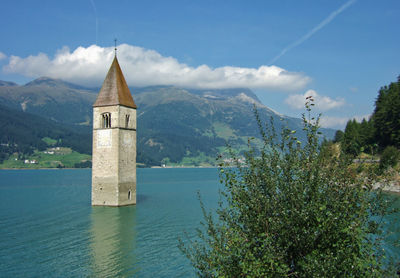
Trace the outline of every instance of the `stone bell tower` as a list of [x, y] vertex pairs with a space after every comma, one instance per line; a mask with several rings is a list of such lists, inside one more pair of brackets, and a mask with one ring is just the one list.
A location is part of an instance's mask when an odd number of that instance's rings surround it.
[[116, 56], [115, 56], [96, 100], [93, 106], [93, 143], [92, 166], [92, 206], [119, 206], [132, 205], [136, 204], [136, 106], [128, 87], [120, 67]]

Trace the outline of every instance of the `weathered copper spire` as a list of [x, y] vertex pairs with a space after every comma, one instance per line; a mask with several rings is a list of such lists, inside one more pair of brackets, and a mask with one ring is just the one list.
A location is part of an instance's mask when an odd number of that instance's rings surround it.
[[134, 108], [138, 108], [137, 107], [133, 99], [124, 77], [118, 62], [116, 55], [115, 55], [114, 59], [105, 79], [103, 83], [102, 87], [94, 104], [93, 103], [93, 107], [106, 106], [117, 105], [121, 105]]

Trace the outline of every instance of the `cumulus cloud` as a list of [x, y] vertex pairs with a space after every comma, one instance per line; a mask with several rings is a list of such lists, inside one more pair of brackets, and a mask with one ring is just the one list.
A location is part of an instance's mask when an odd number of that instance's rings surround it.
[[6, 59], [7, 57], [4, 53], [0, 52], [0, 60]]
[[323, 96], [318, 94], [316, 91], [312, 90], [307, 90], [303, 95], [299, 94], [290, 95], [285, 99], [285, 103], [289, 105], [291, 107], [297, 109], [303, 109], [307, 97], [313, 97], [316, 108], [321, 111], [327, 111], [333, 109], [338, 108], [344, 105], [345, 105], [345, 100], [342, 98], [333, 99], [327, 96]]
[[345, 126], [349, 118], [345, 117], [338, 117], [326, 116], [322, 115], [320, 119], [320, 125], [323, 127], [329, 128], [344, 129]]
[[[301, 89], [310, 81], [309, 77], [301, 73], [291, 72], [279, 67], [262, 65], [258, 68], [249, 68], [229, 66], [214, 68], [204, 65], [192, 67], [180, 62], [176, 58], [163, 56], [156, 51], [123, 44], [118, 47], [118, 58], [128, 84], [134, 86], [165, 85], [172, 85], [190, 88], [223, 88], [246, 87], [257, 89], [281, 90], [288, 91]], [[68, 47], [61, 48], [52, 58], [43, 53], [26, 57], [11, 56], [8, 65], [4, 66], [3, 70], [9, 73], [16, 73], [31, 77], [49, 76], [84, 85], [99, 86], [102, 82], [114, 56], [114, 47], [105, 48], [95, 45], [87, 47], [77, 47], [72, 53]]]
[[350, 117], [335, 117], [322, 115], [320, 121], [320, 125], [323, 127], [329, 128], [344, 129], [348, 121], [352, 119], [356, 119], [359, 123], [360, 122], [364, 119], [368, 120], [369, 119], [371, 115], [366, 115]]

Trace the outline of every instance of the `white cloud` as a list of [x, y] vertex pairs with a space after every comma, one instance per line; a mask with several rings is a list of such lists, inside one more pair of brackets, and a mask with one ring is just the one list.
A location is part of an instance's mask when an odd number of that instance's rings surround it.
[[0, 52], [0, 60], [6, 59], [7, 57], [4, 53]]
[[304, 95], [298, 94], [291, 95], [289, 96], [285, 99], [285, 103], [289, 105], [291, 107], [297, 109], [303, 109], [306, 101], [307, 96], [308, 97], [313, 97], [316, 108], [321, 111], [327, 111], [333, 109], [338, 108], [344, 105], [345, 105], [345, 100], [342, 98], [333, 99], [327, 96], [323, 96], [318, 94], [315, 90], [309, 90], [304, 93]]
[[[212, 68], [206, 65], [201, 65], [197, 67], [192, 67], [180, 62], [172, 57], [165, 57], [155, 51], [125, 44], [118, 46], [118, 58], [126, 79], [129, 85], [137, 86], [160, 85], [172, 85], [191, 88], [222, 88], [245, 87], [257, 89], [284, 90], [288, 91], [302, 89], [311, 79], [302, 73], [290, 72], [280, 67], [263, 65], [258, 68], [248, 68], [228, 66]], [[8, 65], [4, 66], [3, 70], [9, 73], [16, 73], [31, 77], [47, 76], [85, 85], [100, 86], [110, 65], [114, 55], [114, 47], [105, 48], [93, 45], [88, 47], [79, 47], [72, 52], [66, 47], [59, 50], [53, 58], [49, 58], [46, 54], [42, 53], [23, 58], [16, 56], [11, 56]]]
[[322, 115], [320, 119], [320, 125], [323, 127], [329, 128], [344, 129], [345, 126], [349, 119], [350, 118], [344, 117], [338, 117], [326, 116]]
[[364, 119], [368, 120], [369, 119], [371, 115], [366, 115], [350, 117], [338, 117], [326, 116], [322, 115], [320, 119], [320, 125], [323, 127], [329, 128], [344, 129], [348, 121], [352, 119], [356, 119], [359, 123], [360, 122]]

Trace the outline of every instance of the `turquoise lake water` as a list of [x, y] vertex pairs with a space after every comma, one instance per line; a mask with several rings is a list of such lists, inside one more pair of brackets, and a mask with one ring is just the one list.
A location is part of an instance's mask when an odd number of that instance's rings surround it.
[[91, 170], [0, 170], [0, 277], [194, 277], [194, 273], [189, 263], [177, 248], [178, 238], [184, 236], [184, 230], [192, 235], [201, 218], [201, 213], [196, 191], [200, 191], [208, 207], [215, 207], [217, 202], [219, 183], [216, 169], [138, 169], [138, 205], [118, 208], [98, 207], [90, 207]]
[[[211, 209], [217, 206], [219, 186], [217, 169], [187, 169], [138, 169], [138, 206], [117, 208], [99, 207], [91, 207], [90, 201], [91, 171], [86, 169], [76, 170], [0, 170], [0, 277], [195, 277], [194, 271], [187, 260], [177, 247], [179, 237], [184, 236], [184, 231], [188, 232], [189, 236], [193, 235], [202, 217], [197, 194], [199, 190], [207, 208]], [[393, 229], [399, 226], [398, 215], [389, 219], [388, 229]], [[386, 246], [392, 254], [400, 254], [400, 249]]]

